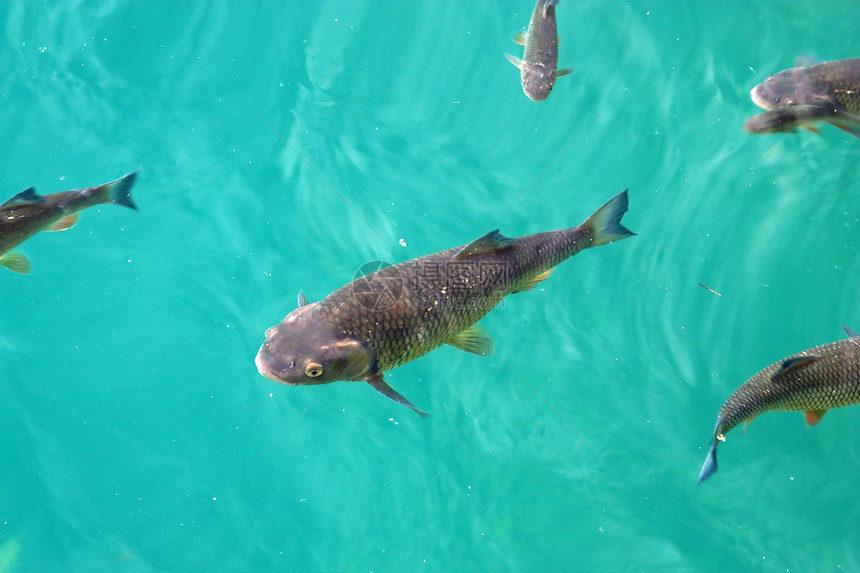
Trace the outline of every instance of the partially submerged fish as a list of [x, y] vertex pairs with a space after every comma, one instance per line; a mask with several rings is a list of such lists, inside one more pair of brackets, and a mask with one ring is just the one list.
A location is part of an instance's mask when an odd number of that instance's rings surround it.
[[720, 409], [712, 442], [698, 480], [700, 485], [718, 470], [716, 451], [718, 443], [725, 440], [725, 434], [740, 423], [748, 422], [763, 412], [779, 410], [790, 411], [804, 411], [807, 424], [813, 425], [819, 422], [828, 409], [860, 403], [860, 337], [848, 328], [843, 327], [850, 338], [809, 349], [772, 364], [749, 379], [732, 394]]
[[519, 33], [514, 36], [514, 40], [517, 44], [524, 45], [524, 55], [522, 60], [506, 53], [505, 57], [521, 70], [521, 81], [524, 93], [532, 100], [539, 101], [546, 99], [552, 89], [556, 78], [572, 73], [572, 69], [557, 69], [559, 39], [557, 33], [555, 6], [559, 0], [537, 0], [529, 24], [527, 33]]
[[30, 269], [29, 260], [22, 254], [9, 251], [19, 244], [41, 231], [55, 231], [68, 229], [76, 223], [79, 211], [98, 204], [111, 203], [137, 209], [129, 194], [138, 172], [133, 172], [115, 181], [100, 186], [42, 195], [37, 194], [33, 187], [19, 193], [0, 205], [0, 265], [19, 273], [28, 273]]
[[482, 356], [492, 354], [492, 339], [476, 322], [508, 294], [526, 291], [548, 277], [553, 267], [584, 249], [623, 239], [634, 234], [620, 223], [628, 207], [627, 190], [605, 203], [578, 227], [515, 238], [503, 237], [497, 229], [463, 247], [457, 247], [380, 269], [340, 288], [317, 303], [309, 303], [303, 294], [299, 294], [299, 308], [290, 313], [280, 324], [269, 329], [255, 360], [259, 372], [270, 380], [293, 385], [311, 385], [342, 381], [365, 381], [385, 396], [409, 407], [423, 416], [427, 415], [388, 385], [383, 377], [384, 372], [415, 359], [445, 343]]
[[817, 133], [817, 128], [812, 125], [818, 122], [827, 122], [860, 138], [860, 58], [840, 60], [820, 63], [807, 57], [800, 57], [796, 63], [797, 67], [785, 70], [770, 76], [751, 90], [751, 97], [754, 103], [767, 111], [748, 120], [744, 126], [747, 131], [754, 133], [792, 132], [801, 126]]

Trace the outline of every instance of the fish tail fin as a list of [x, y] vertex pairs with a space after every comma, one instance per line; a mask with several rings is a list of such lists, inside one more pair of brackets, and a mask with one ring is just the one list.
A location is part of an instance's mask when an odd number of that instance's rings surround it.
[[615, 196], [598, 209], [585, 221], [577, 228], [589, 232], [592, 241], [590, 246], [597, 246], [616, 241], [635, 235], [636, 234], [621, 224], [621, 219], [628, 209], [628, 191], [625, 190]]
[[718, 440], [714, 439], [711, 445], [699, 476], [697, 483], [697, 485], [701, 485], [705, 481], [718, 470], [718, 465], [716, 455], [716, 451]]
[[136, 210], [137, 208], [132, 199], [130, 191], [139, 172], [135, 171], [124, 176], [112, 182], [105, 185], [105, 198], [104, 202], [114, 204], [125, 206]]

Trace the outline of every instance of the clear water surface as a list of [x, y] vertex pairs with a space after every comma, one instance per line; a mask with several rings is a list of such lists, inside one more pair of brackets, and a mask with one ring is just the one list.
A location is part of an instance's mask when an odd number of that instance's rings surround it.
[[[504, 52], [521, 53], [510, 37], [527, 25], [529, 1], [466, 2], [284, 1], [103, 2], [10, 0], [0, 5], [0, 134], [0, 184], [4, 199], [31, 185], [44, 193], [103, 183], [139, 167], [135, 212], [112, 206], [88, 210], [73, 230], [39, 235], [21, 246], [35, 267], [30, 276], [0, 272], [0, 571], [860, 571], [860, 501], [856, 494], [860, 455], [860, 407], [837, 409], [811, 430], [797, 413], [763, 414], [744, 432], [733, 430], [720, 450], [721, 471], [698, 489], [696, 483], [721, 402], [748, 377], [780, 357], [842, 337], [840, 322], [860, 328], [858, 139], [829, 126], [814, 133], [751, 136], [740, 127], [756, 111], [748, 90], [804, 53], [828, 60], [855, 57], [860, 14], [854, 1], [732, 2], [560, 2], [560, 66], [575, 68], [542, 104], [528, 101]], [[299, 288], [315, 301], [346, 282], [368, 260], [396, 262], [469, 242], [495, 227], [510, 237], [575, 225], [617, 191], [630, 187], [630, 210], [624, 221], [639, 236], [575, 256], [532, 292], [510, 297], [481, 322], [494, 335], [498, 356], [482, 358], [445, 347], [388, 374], [391, 385], [432, 414], [426, 421], [360, 383], [291, 388], [260, 377], [252, 360], [266, 330], [293, 309]]]

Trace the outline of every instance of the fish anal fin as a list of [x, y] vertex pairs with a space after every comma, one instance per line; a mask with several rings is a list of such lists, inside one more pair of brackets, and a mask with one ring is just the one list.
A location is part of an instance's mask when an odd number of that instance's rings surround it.
[[758, 415], [759, 414], [755, 414], [750, 417], [744, 420], [744, 424], [742, 430], [742, 434], [745, 434], [746, 430], [749, 425]]
[[575, 70], [571, 69], [560, 69], [555, 72], [555, 77], [558, 78], [571, 74]]
[[824, 415], [827, 411], [827, 408], [822, 410], [811, 410], [805, 411], [805, 421], [808, 426], [813, 426], [819, 423]]
[[31, 187], [15, 195], [3, 203], [0, 207], [10, 207], [15, 205], [38, 204], [44, 203], [44, 198], [37, 193], [36, 194], [35, 188]]
[[21, 274], [28, 274], [30, 271], [30, 262], [26, 256], [20, 253], [8, 252], [1, 256], [0, 257], [0, 265], [1, 265], [14, 272]]
[[513, 40], [516, 44], [525, 46], [527, 39], [527, 34], [524, 32], [518, 32], [513, 36]]
[[385, 381], [381, 372], [377, 372], [370, 375], [366, 380], [373, 388], [383, 395], [392, 400], [408, 407], [423, 417], [430, 415], [426, 412], [417, 408], [413, 405], [404, 397], [388, 385]]
[[492, 338], [488, 332], [480, 325], [474, 324], [457, 334], [446, 342], [448, 344], [461, 350], [482, 356], [488, 356], [494, 353], [494, 347]]
[[779, 370], [772, 376], [774, 377], [781, 376], [794, 370], [800, 368], [817, 360], [821, 357], [813, 354], [811, 355], [803, 355], [795, 356], [785, 359], [782, 363]]
[[545, 280], [550, 276], [554, 269], [554, 267], [549, 269], [538, 275], [522, 286], [515, 290], [510, 292], [515, 293], [524, 292], [533, 289], [539, 283]]
[[849, 338], [853, 338], [858, 336], [858, 335], [854, 330], [847, 326], [843, 324], [844, 325], [841, 325], [844, 331], [845, 331]]
[[501, 235], [497, 229], [473, 241], [461, 249], [453, 258], [455, 260], [463, 260], [475, 255], [488, 253], [504, 249], [510, 247], [515, 243], [515, 239], [509, 238]]
[[79, 218], [79, 213], [74, 213], [60, 219], [54, 223], [45, 230], [50, 231], [59, 231], [66, 230], [70, 228], [76, 224]]
[[522, 60], [510, 54], [505, 53], [504, 55], [511, 63], [517, 67], [517, 68], [522, 69]]

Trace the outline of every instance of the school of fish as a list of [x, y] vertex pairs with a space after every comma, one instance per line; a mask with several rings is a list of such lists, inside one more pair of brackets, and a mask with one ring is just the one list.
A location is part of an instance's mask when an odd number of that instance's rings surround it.
[[[358, 278], [313, 303], [300, 291], [297, 308], [268, 330], [254, 360], [260, 375], [287, 385], [316, 385], [342, 381], [365, 382], [388, 398], [406, 406], [422, 416], [428, 416], [388, 384], [384, 374], [445, 344], [485, 357], [493, 352], [493, 340], [477, 322], [509, 294], [528, 291], [547, 278], [557, 265], [585, 249], [623, 240], [635, 234], [620, 223], [629, 206], [627, 190], [612, 198], [576, 227], [515, 238], [504, 237], [495, 229], [468, 244], [381, 268]], [[734, 427], [769, 411], [803, 411], [808, 425], [817, 424], [829, 409], [860, 404], [860, 336], [844, 326], [849, 338], [811, 348], [768, 365], [737, 388], [720, 408], [709, 449], [697, 482], [701, 485], [718, 470], [717, 447]], [[800, 127], [819, 134], [818, 123], [827, 123], [860, 138], [860, 58], [825, 61], [801, 55], [792, 67], [769, 76], [750, 91], [751, 101], [765, 111], [745, 121], [744, 130], [754, 134], [796, 132]], [[105, 203], [137, 209], [130, 192], [137, 178], [136, 170], [108, 184], [42, 195], [30, 187], [0, 204], [0, 266], [24, 275], [32, 270], [29, 259], [15, 248], [42, 231], [57, 231], [72, 228], [82, 210]], [[520, 71], [521, 89], [531, 101], [546, 101], [557, 79], [574, 71], [558, 68], [559, 42], [556, 8], [559, 0], [536, 0], [526, 31], [515, 34], [514, 41], [524, 47], [523, 58], [504, 54]]]

